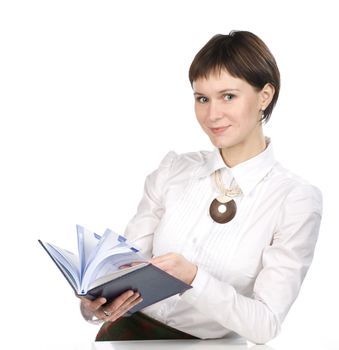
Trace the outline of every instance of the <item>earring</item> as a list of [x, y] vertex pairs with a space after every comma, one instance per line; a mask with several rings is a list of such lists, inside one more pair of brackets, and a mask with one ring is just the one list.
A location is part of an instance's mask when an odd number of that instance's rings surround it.
[[264, 114], [265, 110], [263, 109], [260, 110], [261, 119], [262, 121], [265, 117], [265, 112]]

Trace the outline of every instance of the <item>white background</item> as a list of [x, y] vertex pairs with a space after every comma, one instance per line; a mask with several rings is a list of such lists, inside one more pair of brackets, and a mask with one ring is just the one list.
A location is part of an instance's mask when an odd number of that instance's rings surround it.
[[122, 233], [128, 221], [134, 214], [142, 193], [145, 176], [156, 168], [164, 155], [171, 149], [179, 153], [213, 148], [195, 120], [192, 93], [188, 79], [188, 68], [196, 52], [216, 33], [226, 34], [233, 29], [250, 30], [263, 39], [276, 57], [282, 76], [281, 95], [271, 120], [266, 127], [266, 134], [272, 138], [277, 158], [288, 168], [320, 187], [324, 197], [324, 215], [314, 261], [298, 298], [287, 317], [281, 335], [269, 344], [275, 349], [282, 349], [286, 343], [319, 340], [324, 349], [339, 348], [335, 341], [338, 324], [336, 317], [339, 309], [337, 204], [339, 174], [336, 165], [339, 146], [338, 129], [338, 20], [333, 1], [201, 1], [109, 1], [37, 0], [25, 1], [0, 1], [0, 245], [2, 343], [17, 349], [19, 342], [26, 349], [49, 349], [51, 344], [89, 342], [94, 338], [98, 327], [86, 323], [80, 316], [78, 301], [67, 283], [37, 243], [38, 237], [74, 251], [76, 247], [75, 224], [79, 223], [99, 233], [108, 227]]

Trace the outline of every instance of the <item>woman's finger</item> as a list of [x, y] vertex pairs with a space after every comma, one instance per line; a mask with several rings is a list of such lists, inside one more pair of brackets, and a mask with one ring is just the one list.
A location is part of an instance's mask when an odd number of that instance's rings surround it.
[[107, 304], [107, 309], [109, 309], [113, 312], [116, 308], [117, 309], [130, 298], [136, 293], [132, 290], [129, 290], [123, 293], [112, 301], [108, 306]]
[[168, 261], [168, 260], [172, 260], [174, 256], [174, 254], [170, 253], [166, 253], [168, 254], [160, 255], [162, 256], [153, 257], [148, 261], [152, 263], [152, 264], [156, 264]]
[[94, 312], [98, 310], [101, 306], [107, 302], [107, 301], [105, 298], [101, 297], [96, 299], [92, 301], [86, 298], [82, 297], [81, 296], [81, 301], [85, 308], [92, 312]]
[[133, 300], [135, 300], [139, 295], [138, 293], [134, 293], [134, 291], [130, 290], [123, 293], [122, 294], [107, 305], [101, 305], [103, 306], [95, 311], [97, 311], [96, 316], [103, 319], [103, 315], [107, 317], [109, 314], [108, 318], [109, 317], [115, 313], [119, 308], [127, 302]]
[[135, 293], [135, 295], [134, 295], [122, 305], [121, 306], [116, 312], [116, 316], [119, 317], [126, 313], [128, 311], [143, 300], [139, 293]]
[[131, 263], [127, 264], [126, 264], [119, 266], [119, 269], [122, 269], [137, 266], [135, 265], [139, 265], [145, 263], [145, 261], [138, 261], [134, 262]]
[[117, 305], [107, 307], [104, 307], [98, 312], [97, 317], [98, 317], [106, 321], [114, 321], [126, 313], [126, 312], [139, 303], [143, 300], [139, 293], [135, 293], [124, 302], [117, 307]]

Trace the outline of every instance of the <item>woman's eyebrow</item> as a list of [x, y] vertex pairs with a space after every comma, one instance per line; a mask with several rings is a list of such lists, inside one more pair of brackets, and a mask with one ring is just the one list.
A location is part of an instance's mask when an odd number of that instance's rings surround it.
[[229, 89], [225, 89], [218, 92], [220, 94], [227, 92], [241, 91], [239, 89], [233, 88], [227, 88]]
[[[225, 93], [227, 92], [231, 92], [240, 91], [239, 89], [233, 88], [226, 88], [228, 89], [224, 89], [217, 92], [219, 94]], [[195, 90], [194, 95], [206, 95], [203, 93], [201, 93], [197, 91], [196, 92]]]

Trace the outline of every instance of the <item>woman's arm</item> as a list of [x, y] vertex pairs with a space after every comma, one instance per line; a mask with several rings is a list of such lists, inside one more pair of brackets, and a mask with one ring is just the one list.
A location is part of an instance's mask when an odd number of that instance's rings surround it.
[[[168, 175], [169, 169], [172, 163], [173, 159], [177, 156], [175, 152], [170, 151], [163, 159], [157, 169], [146, 177], [143, 196], [138, 206], [136, 215], [129, 222], [125, 231], [125, 235], [128, 240], [140, 249], [143, 255], [150, 257], [152, 256], [153, 236], [155, 230], [161, 218], [164, 211], [162, 200], [162, 195]], [[81, 298], [80, 308], [82, 315], [87, 322], [98, 324], [104, 320], [108, 320], [112, 321], [121, 316], [138, 303], [142, 301], [140, 296], [136, 293], [130, 295], [131, 291], [127, 291], [117, 298], [107, 306], [101, 307], [107, 301], [103, 298], [99, 298], [93, 301]], [[113, 313], [110, 317], [105, 316], [103, 310]]]
[[298, 294], [303, 280], [312, 260], [320, 224], [322, 208], [322, 201], [321, 194], [314, 186], [302, 185], [292, 191], [285, 199], [273, 241], [262, 253], [262, 263], [263, 267], [256, 279], [252, 297], [246, 297], [238, 293], [233, 286], [225, 282], [221, 282], [205, 271], [199, 268], [196, 276], [192, 284], [193, 288], [183, 294], [182, 298], [207, 316], [213, 318], [224, 327], [234, 331], [242, 336], [255, 343], [264, 343], [275, 337], [279, 333], [282, 322]]
[[138, 206], [136, 214], [134, 216], [129, 222], [125, 230], [125, 235], [127, 239], [138, 247], [145, 256], [149, 258], [152, 257], [153, 239], [154, 232], [160, 221], [165, 209], [163, 202], [163, 194], [165, 190], [170, 168], [174, 159], [177, 155], [174, 151], [169, 151], [161, 162], [158, 168], [146, 177], [143, 196]]

